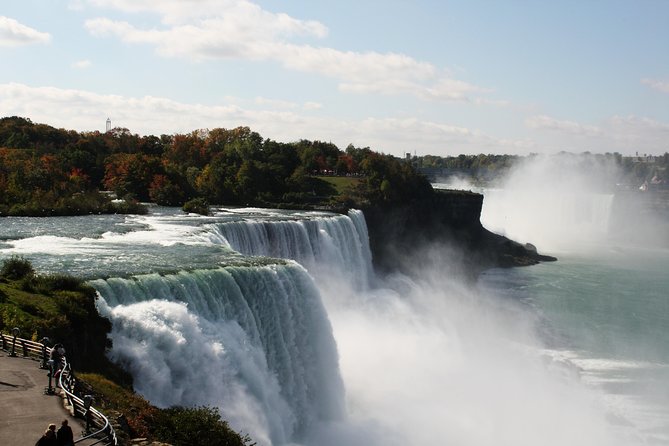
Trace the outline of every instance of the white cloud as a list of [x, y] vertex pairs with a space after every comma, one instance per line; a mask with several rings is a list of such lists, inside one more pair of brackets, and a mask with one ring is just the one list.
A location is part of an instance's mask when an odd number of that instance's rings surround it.
[[580, 136], [601, 136], [601, 129], [595, 126], [580, 124], [572, 121], [564, 120], [560, 120], [544, 115], [530, 117], [526, 120], [526, 124], [529, 128], [548, 130]]
[[630, 116], [613, 116], [604, 120], [596, 126], [583, 124], [572, 121], [560, 120], [542, 115], [526, 119], [526, 125], [531, 128], [545, 132], [538, 139], [539, 144], [547, 151], [556, 151], [563, 150], [577, 152], [587, 151], [598, 152], [619, 152], [625, 154], [632, 154], [636, 152], [644, 153], [661, 154], [669, 151], [669, 124], [660, 122], [646, 117]]
[[90, 60], [80, 60], [75, 62], [70, 65], [74, 68], [79, 69], [84, 69], [89, 68], [92, 64]]
[[0, 47], [14, 47], [23, 45], [47, 43], [51, 40], [50, 34], [38, 31], [34, 29], [22, 24], [15, 20], [4, 16], [0, 16]]
[[159, 55], [199, 61], [214, 59], [239, 59], [276, 62], [288, 69], [315, 74], [335, 79], [341, 91], [358, 93], [407, 94], [428, 100], [451, 101], [472, 101], [474, 97], [488, 90], [451, 77], [447, 71], [439, 69], [430, 63], [417, 60], [407, 55], [394, 53], [362, 52], [346, 51], [295, 41], [299, 39], [319, 39], [327, 35], [329, 29], [320, 22], [299, 20], [282, 13], [272, 13], [247, 0], [169, 0], [165, 1], [149, 0], [88, 0], [95, 6], [117, 9], [128, 13], [145, 12], [154, 13], [160, 17], [162, 25], [154, 28], [138, 27], [129, 22], [100, 18], [87, 20], [85, 25], [91, 34], [98, 37], [115, 37], [127, 43], [154, 45]]
[[490, 153], [494, 152], [527, 153], [535, 148], [531, 141], [497, 139], [468, 128], [413, 118], [396, 119], [390, 118], [369, 118], [357, 121], [343, 120], [325, 116], [313, 116], [308, 113], [319, 104], [305, 104], [302, 109], [293, 107], [289, 102], [287, 109], [278, 109], [280, 102], [274, 101], [270, 104], [273, 109], [255, 110], [244, 108], [236, 104], [216, 105], [188, 104], [157, 97], [127, 97], [115, 95], [103, 95], [86, 91], [45, 87], [32, 87], [16, 83], [0, 84], [0, 116], [18, 115], [58, 127], [83, 131], [104, 130], [106, 117], [111, 117], [114, 126], [127, 127], [132, 132], [157, 135], [187, 132], [202, 128], [248, 126], [265, 137], [284, 142], [296, 141], [303, 138], [332, 141], [342, 148], [351, 143], [398, 155], [415, 150], [422, 154]]
[[669, 80], [657, 80], [645, 78], [641, 80], [641, 83], [649, 86], [654, 89], [664, 93], [669, 93]]
[[314, 102], [308, 101], [310, 102], [305, 102], [302, 107], [303, 107], [304, 110], [319, 110], [323, 108], [323, 105], [320, 103]]

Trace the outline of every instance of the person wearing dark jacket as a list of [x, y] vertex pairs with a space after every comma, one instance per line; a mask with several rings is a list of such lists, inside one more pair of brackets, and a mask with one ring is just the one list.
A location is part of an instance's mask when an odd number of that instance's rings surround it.
[[68, 420], [63, 420], [61, 426], [57, 432], [57, 442], [58, 446], [74, 446], [73, 437], [73, 432], [71, 428], [68, 424]]
[[57, 441], [55, 429], [55, 424], [51, 424], [39, 440], [37, 441], [35, 446], [57, 446]]

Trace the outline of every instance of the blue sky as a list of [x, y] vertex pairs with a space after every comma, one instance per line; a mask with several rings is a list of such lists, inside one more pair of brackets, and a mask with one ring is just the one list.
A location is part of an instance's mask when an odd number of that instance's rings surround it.
[[1, 3], [0, 11], [0, 116], [20, 115], [42, 123], [79, 131], [102, 130], [108, 115], [116, 125], [140, 134], [184, 133], [203, 128], [249, 126], [264, 137], [287, 142], [304, 138], [331, 141], [343, 148], [350, 143], [397, 155], [407, 152], [420, 154], [501, 153], [608, 152], [660, 154], [669, 151], [669, 0], [468, 1], [342, 0], [335, 2], [294, 0], [24, 0]]

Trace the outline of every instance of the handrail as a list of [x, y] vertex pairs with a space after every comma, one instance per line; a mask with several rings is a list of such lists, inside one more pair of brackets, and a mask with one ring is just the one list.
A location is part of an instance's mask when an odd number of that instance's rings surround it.
[[[100, 444], [104, 441], [104, 446], [117, 446], [118, 442], [115, 431], [105, 416], [99, 411], [79, 397], [74, 394], [75, 379], [71, 369], [71, 365], [67, 361], [65, 355], [62, 358], [62, 366], [58, 381], [60, 388], [64, 391], [69, 403], [72, 407], [75, 415], [79, 414], [87, 420], [87, 429], [92, 425], [99, 429], [80, 438], [74, 441], [75, 444], [91, 438], [96, 438], [102, 435], [102, 438], [88, 446]], [[0, 332], [0, 349], [14, 353], [17, 343], [21, 345], [22, 357], [33, 357], [41, 360], [40, 368], [47, 368], [48, 356], [51, 351], [45, 344], [22, 338], [7, 335]], [[49, 373], [55, 373], [55, 367]]]
[[23, 357], [33, 357], [41, 360], [43, 368], [45, 368], [48, 355], [49, 349], [45, 344], [27, 339], [7, 335], [0, 332], [0, 344], [2, 349], [7, 351], [14, 350], [20, 343], [20, 350]]
[[60, 388], [65, 392], [68, 401], [73, 408], [75, 414], [80, 413], [86, 421], [87, 432], [91, 424], [99, 429], [76, 440], [75, 444], [90, 438], [96, 438], [102, 435], [102, 439], [92, 444], [97, 444], [106, 441], [105, 445], [117, 445], [117, 440], [116, 433], [106, 417], [88, 402], [74, 394], [75, 380], [72, 372], [70, 363], [63, 356], [62, 361], [63, 365], [58, 380]]

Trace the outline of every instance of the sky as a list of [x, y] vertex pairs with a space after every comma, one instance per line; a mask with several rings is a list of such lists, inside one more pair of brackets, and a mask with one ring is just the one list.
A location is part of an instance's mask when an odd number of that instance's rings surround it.
[[139, 135], [184, 133], [207, 128], [247, 126], [267, 138], [284, 142], [306, 139], [333, 142], [343, 149], [349, 144], [395, 155], [520, 154], [570, 152], [661, 154], [669, 151], [669, 0], [468, 0], [336, 0], [20, 0], [0, 3], [0, 116], [21, 116], [60, 128], [82, 131], [105, 131], [105, 120]]

